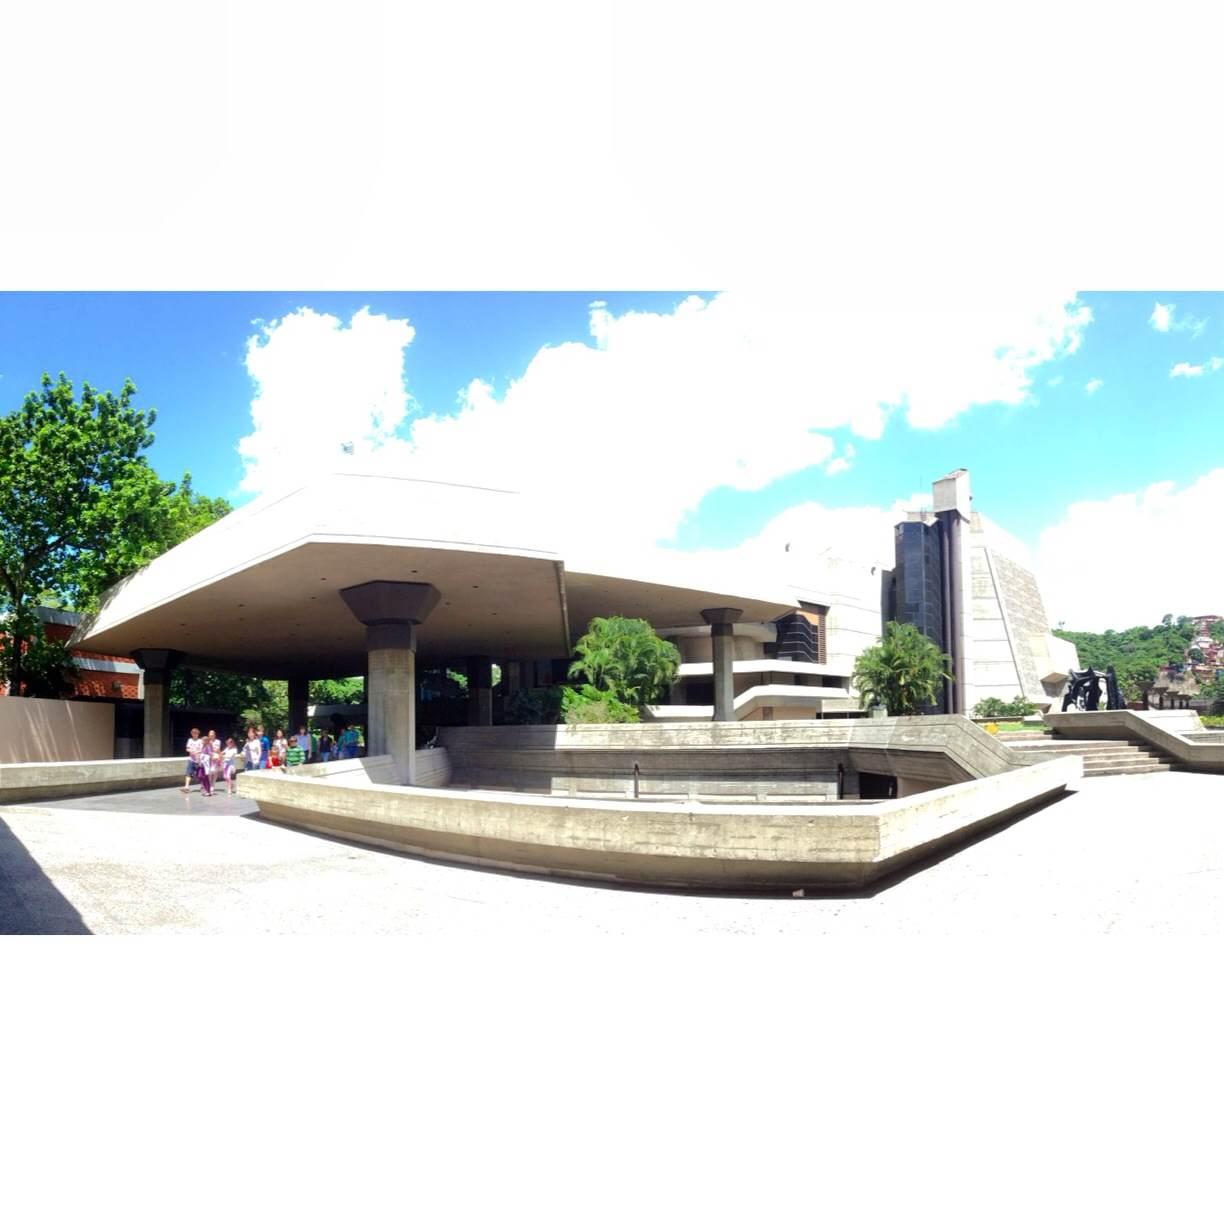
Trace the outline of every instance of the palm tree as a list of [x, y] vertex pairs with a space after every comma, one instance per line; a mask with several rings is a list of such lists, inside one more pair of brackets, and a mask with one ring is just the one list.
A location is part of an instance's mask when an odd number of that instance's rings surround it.
[[675, 678], [681, 657], [675, 646], [659, 637], [645, 620], [613, 616], [593, 618], [576, 645], [575, 652], [578, 657], [569, 668], [569, 678], [585, 677], [592, 685], [609, 693], [618, 700], [637, 707], [645, 706], [665, 694]]
[[951, 659], [913, 625], [889, 622], [885, 627], [882, 643], [864, 650], [856, 662], [851, 682], [859, 690], [861, 707], [880, 703], [893, 715], [920, 714], [922, 707], [935, 701], [942, 681], [950, 678]]

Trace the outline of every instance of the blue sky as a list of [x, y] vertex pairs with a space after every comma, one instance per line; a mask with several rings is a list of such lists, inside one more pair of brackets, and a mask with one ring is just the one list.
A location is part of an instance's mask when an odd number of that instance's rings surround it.
[[[556, 490], [594, 533], [610, 521], [619, 544], [729, 550], [769, 536], [772, 523], [834, 537], [838, 552], [862, 551], [845, 515], [873, 507], [886, 527], [899, 500], [927, 491], [933, 478], [961, 465], [970, 469], [977, 506], [1026, 546], [1046, 588], [1051, 617], [1082, 626], [1154, 618], [1166, 610], [1199, 614], [1214, 597], [1191, 543], [1212, 476], [1224, 463], [1224, 293], [1059, 293], [1025, 303], [962, 304], [949, 313], [890, 303], [759, 303], [708, 293], [676, 314], [689, 293], [14, 293], [0, 294], [0, 411], [13, 410], [44, 370], [113, 389], [128, 375], [159, 414], [151, 462], [166, 479], [190, 470], [198, 490], [241, 502], [303, 464], [338, 456], [337, 434], [377, 399], [390, 416], [370, 426], [357, 449], [408, 463], [420, 474]], [[1135, 591], [1134, 569], [1146, 564], [1164, 574], [1159, 595]], [[247, 364], [252, 337], [265, 359], [259, 388]], [[1098, 578], [1077, 578], [1076, 557], [1097, 557]], [[426, 435], [419, 421], [452, 426]], [[252, 437], [245, 466], [237, 445]], [[266, 397], [252, 420], [257, 389]]]

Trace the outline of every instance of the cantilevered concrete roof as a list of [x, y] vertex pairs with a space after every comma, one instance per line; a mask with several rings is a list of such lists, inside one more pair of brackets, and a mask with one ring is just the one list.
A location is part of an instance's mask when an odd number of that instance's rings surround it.
[[339, 596], [340, 589], [376, 579], [434, 584], [442, 594], [438, 606], [418, 631], [418, 652], [425, 663], [482, 653], [498, 659], [566, 657], [592, 615], [641, 616], [656, 625], [699, 624], [702, 608], [731, 605], [743, 609], [745, 620], [771, 620], [794, 605], [783, 585], [754, 581], [746, 591], [730, 573], [713, 581], [689, 573], [669, 579], [656, 573], [626, 573], [584, 557], [581, 572], [569, 569], [555, 542], [551, 515], [564, 514], [516, 492], [348, 471], [327, 475], [240, 508], [113, 588], [97, 614], [79, 628], [73, 642], [85, 649], [122, 655], [143, 648], [179, 650], [189, 665], [218, 667], [268, 677], [307, 676], [313, 678], [360, 674], [366, 665], [363, 629]]

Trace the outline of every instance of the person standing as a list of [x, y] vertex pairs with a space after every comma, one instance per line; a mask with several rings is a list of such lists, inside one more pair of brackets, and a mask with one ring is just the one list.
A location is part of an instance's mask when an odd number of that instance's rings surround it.
[[206, 738], [207, 754], [207, 761], [210, 783], [210, 789], [215, 789], [218, 780], [222, 774], [223, 756], [223, 744], [220, 738], [213, 729], [210, 729]]
[[222, 754], [223, 764], [223, 774], [227, 789], [227, 794], [232, 795], [236, 768], [238, 763], [239, 751], [233, 737], [228, 737]]
[[263, 753], [263, 746], [254, 726], [249, 726], [247, 730], [247, 738], [243, 748], [244, 764], [246, 769], [258, 771]]
[[270, 741], [265, 732], [264, 726], [260, 724], [257, 729], [262, 748], [259, 769], [268, 769], [268, 761], [270, 749]]
[[322, 763], [329, 763], [332, 750], [332, 741], [328, 732], [324, 730], [320, 732], [318, 744], [319, 758]]
[[298, 733], [295, 738], [295, 745], [303, 751], [303, 762], [309, 762], [311, 758], [311, 738], [307, 729], [303, 724], [300, 728]]
[[189, 793], [192, 780], [197, 776], [197, 767], [200, 750], [202, 745], [199, 729], [193, 727], [186, 742], [186, 756], [184, 782], [182, 789], [183, 793]]

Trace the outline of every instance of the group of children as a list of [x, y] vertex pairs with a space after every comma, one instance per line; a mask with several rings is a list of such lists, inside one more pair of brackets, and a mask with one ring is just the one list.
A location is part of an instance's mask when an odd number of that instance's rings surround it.
[[226, 782], [227, 794], [231, 794], [240, 756], [245, 769], [280, 769], [287, 772], [289, 766], [301, 764], [314, 758], [326, 763], [335, 755], [338, 760], [356, 756], [361, 743], [359, 731], [349, 726], [335, 740], [325, 732], [314, 738], [304, 725], [294, 737], [287, 739], [278, 727], [272, 740], [267, 736], [262, 725], [247, 727], [247, 737], [241, 751], [231, 736], [223, 744], [211, 728], [202, 738], [198, 728], [192, 728], [186, 744], [187, 756], [183, 792], [189, 793], [193, 780], [197, 782], [203, 795], [211, 798], [216, 780], [220, 777]]
[[223, 777], [229, 794], [233, 794], [233, 783], [239, 752], [233, 738], [229, 736], [224, 745], [211, 728], [205, 737], [201, 737], [198, 728], [193, 728], [185, 746], [187, 757], [183, 792], [188, 793], [193, 780], [198, 782], [203, 795], [211, 798], [214, 783], [219, 775]]

